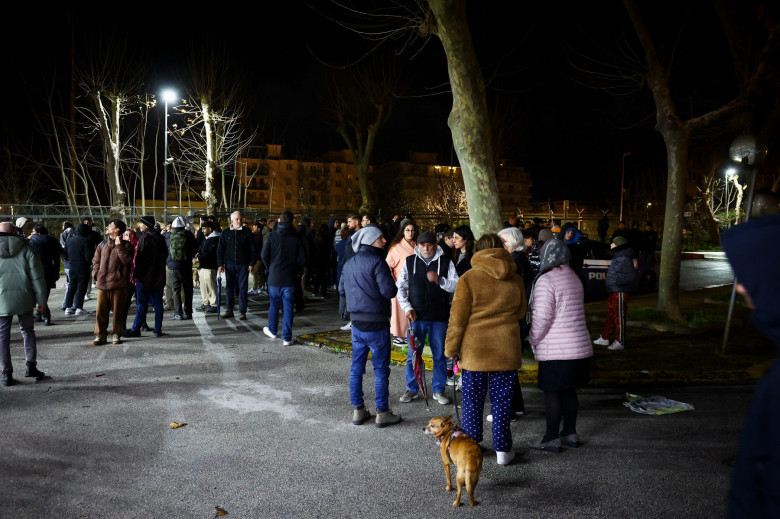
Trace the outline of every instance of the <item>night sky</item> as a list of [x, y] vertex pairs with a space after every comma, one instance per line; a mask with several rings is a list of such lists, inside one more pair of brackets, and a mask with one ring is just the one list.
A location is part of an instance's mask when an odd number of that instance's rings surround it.
[[[630, 82], [615, 95], [601, 82], [575, 68], [598, 68], [604, 63], [623, 63], [609, 70], [638, 78], [640, 69], [625, 59], [637, 45], [633, 30], [621, 2], [597, 2], [560, 12], [559, 7], [527, 7], [528, 2], [473, 2], [468, 3], [472, 36], [487, 85], [489, 104], [501, 103], [511, 123], [510, 139], [503, 145], [506, 158], [532, 172], [535, 199], [597, 199], [618, 197], [622, 153], [632, 151], [626, 174], [642, 171], [652, 164], [663, 166], [663, 142], [654, 129], [654, 108], [648, 90]], [[302, 2], [292, 1], [277, 5], [266, 3], [256, 12], [208, 15], [208, 29], [197, 26], [203, 16], [191, 9], [129, 13], [120, 20], [81, 14], [76, 16], [76, 42], [108, 33], [127, 39], [129, 52], [143, 63], [146, 89], [151, 93], [171, 85], [183, 94], [187, 88], [182, 66], [185, 50], [194, 45], [222, 43], [230, 50], [232, 69], [243, 83], [249, 124], [262, 128], [262, 143], [284, 143], [287, 155], [305, 157], [346, 146], [324, 119], [320, 102], [325, 68], [318, 58], [336, 66], [354, 61], [369, 45]], [[734, 92], [730, 62], [713, 9], [708, 2], [656, 2], [647, 19], [660, 41], [676, 42], [674, 76], [684, 111], [697, 114], [730, 98]], [[3, 116], [4, 134], [24, 141], [31, 130], [29, 123], [41, 109], [36, 93], [55, 69], [61, 80], [57, 95], [69, 96], [70, 25], [67, 14], [37, 13], [33, 31], [24, 16], [5, 15], [1, 37], [6, 56], [2, 98], [14, 100]], [[392, 118], [379, 136], [374, 162], [406, 159], [410, 150], [438, 152], [443, 164], [454, 158], [446, 120], [451, 105], [444, 52], [436, 37], [424, 44], [417, 38], [402, 55], [412, 86], [397, 102]], [[321, 13], [338, 13], [337, 7], [327, 2], [313, 2]], [[402, 39], [385, 43], [387, 49], [399, 51]], [[673, 47], [660, 47], [661, 54], [669, 57]]]

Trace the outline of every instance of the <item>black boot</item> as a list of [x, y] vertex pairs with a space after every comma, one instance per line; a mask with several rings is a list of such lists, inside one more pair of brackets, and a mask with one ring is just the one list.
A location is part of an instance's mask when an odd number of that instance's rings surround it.
[[36, 362], [27, 362], [27, 369], [25, 373], [25, 377], [30, 377], [32, 378], [41, 379], [45, 377], [45, 373], [38, 370]]
[[10, 386], [14, 384], [15, 382], [12, 376], [12, 372], [4, 372], [2, 373], [2, 377], [0, 380], [0, 384], [3, 386]]

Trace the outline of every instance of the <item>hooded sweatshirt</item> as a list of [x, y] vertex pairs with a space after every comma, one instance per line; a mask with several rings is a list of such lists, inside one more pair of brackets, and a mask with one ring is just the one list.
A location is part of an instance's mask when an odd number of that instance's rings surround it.
[[445, 344], [445, 354], [448, 358], [459, 354], [461, 367], [471, 371], [503, 371], [519, 369], [522, 365], [519, 320], [525, 315], [526, 307], [525, 291], [521, 277], [517, 274], [514, 261], [506, 250], [495, 248], [476, 252], [471, 259], [471, 269], [460, 277], [454, 294]]
[[46, 306], [48, 293], [44, 270], [39, 257], [30, 245], [23, 237], [8, 233], [0, 233], [0, 289], [0, 316], [8, 316], [31, 313], [35, 305]]

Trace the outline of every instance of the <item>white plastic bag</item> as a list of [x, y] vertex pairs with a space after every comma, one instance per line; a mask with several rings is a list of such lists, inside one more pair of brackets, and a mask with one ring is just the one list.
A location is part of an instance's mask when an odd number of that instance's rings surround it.
[[691, 404], [672, 400], [662, 396], [655, 396], [646, 398], [642, 396], [629, 393], [625, 393], [625, 396], [628, 401], [623, 403], [624, 406], [635, 412], [642, 414], [657, 415], [661, 415], [692, 410], [696, 408]]

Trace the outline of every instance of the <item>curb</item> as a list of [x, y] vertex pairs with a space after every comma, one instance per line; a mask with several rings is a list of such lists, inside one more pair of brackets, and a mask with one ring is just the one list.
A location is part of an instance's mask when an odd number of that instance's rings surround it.
[[[601, 370], [591, 368], [591, 380], [587, 387], [644, 386], [714, 385], [729, 386], [754, 385], [774, 362], [772, 359], [748, 368], [741, 368], [730, 370], [617, 370]], [[304, 334], [297, 337], [300, 344], [329, 350], [334, 353], [351, 353], [351, 342], [333, 339], [334, 334], [343, 334], [350, 337], [349, 332], [327, 331], [313, 334]], [[523, 358], [524, 366], [518, 371], [521, 384], [529, 386], [537, 385], [538, 368], [533, 358]], [[405, 365], [407, 356], [398, 346], [391, 346], [391, 365]], [[432, 370], [433, 360], [424, 354], [423, 359], [427, 372]]]

